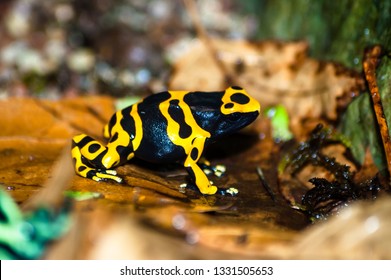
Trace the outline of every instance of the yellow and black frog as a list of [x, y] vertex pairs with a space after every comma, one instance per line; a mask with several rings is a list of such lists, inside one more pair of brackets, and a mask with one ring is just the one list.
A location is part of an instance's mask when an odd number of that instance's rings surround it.
[[104, 145], [87, 135], [81, 134], [74, 137], [72, 143], [72, 156], [74, 160], [76, 173], [83, 177], [98, 181], [110, 179], [121, 183], [122, 179], [113, 168], [128, 161], [134, 157], [153, 163], [180, 163], [185, 167], [194, 183], [202, 194], [215, 194], [219, 188], [211, 184], [206, 175], [197, 163], [205, 147], [220, 137], [235, 132], [253, 122], [260, 113], [260, 104], [243, 89], [234, 85], [221, 92], [166, 91], [149, 96], [137, 103], [115, 113], [104, 129], [104, 135], [108, 140], [108, 144]]

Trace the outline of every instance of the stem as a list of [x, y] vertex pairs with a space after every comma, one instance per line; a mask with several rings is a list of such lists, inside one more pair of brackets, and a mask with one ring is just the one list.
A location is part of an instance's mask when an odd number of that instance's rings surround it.
[[218, 57], [218, 53], [206, 31], [202, 24], [196, 5], [194, 0], [183, 0], [187, 11], [192, 21], [199, 39], [202, 41], [209, 55], [215, 63], [216, 65], [223, 74], [225, 76], [225, 80], [228, 85], [235, 84], [236, 86], [235, 80], [226, 66]]
[[379, 127], [384, 149], [385, 154], [387, 162], [387, 167], [389, 175], [391, 181], [391, 147], [389, 131], [382, 104], [379, 90], [376, 79], [376, 69], [379, 62], [380, 57], [382, 54], [382, 50], [380, 46], [376, 45], [366, 50], [364, 58], [363, 65], [365, 75], [371, 95], [376, 116]]

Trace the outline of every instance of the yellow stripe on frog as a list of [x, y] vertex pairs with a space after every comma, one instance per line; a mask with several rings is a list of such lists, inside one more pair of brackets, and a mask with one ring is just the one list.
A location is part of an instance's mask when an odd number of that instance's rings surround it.
[[[180, 146], [184, 148], [186, 154], [190, 154], [193, 144], [193, 140], [198, 137], [208, 138], [212, 135], [209, 132], [201, 128], [197, 123], [192, 113], [190, 108], [187, 103], [183, 100], [184, 96], [189, 92], [187, 91], [169, 91], [171, 97], [167, 100], [163, 101], [159, 106], [161, 112], [167, 121], [167, 134], [169, 138], [175, 145]], [[177, 100], [178, 102], [178, 106], [183, 112], [184, 116], [184, 120], [187, 125], [191, 127], [192, 131], [190, 136], [182, 139], [179, 135], [181, 125], [174, 120], [169, 113], [170, 101]]]

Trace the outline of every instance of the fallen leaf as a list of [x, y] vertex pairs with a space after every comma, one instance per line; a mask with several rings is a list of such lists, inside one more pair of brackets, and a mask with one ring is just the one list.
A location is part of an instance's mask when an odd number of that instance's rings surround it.
[[305, 136], [301, 125], [305, 119], [322, 119], [334, 121], [338, 118], [338, 113], [346, 107], [354, 96], [358, 95], [363, 83], [359, 74], [334, 63], [318, 61], [307, 56], [308, 44], [304, 42], [282, 42], [272, 41], [252, 42], [237, 40], [212, 39], [211, 44], [217, 53], [217, 57], [224, 66], [225, 74], [209, 54], [204, 44], [199, 41], [195, 42], [190, 50], [176, 61], [174, 67], [174, 73], [170, 80], [169, 89], [214, 91], [224, 89], [228, 83], [235, 83], [244, 88], [252, 95], [260, 101], [262, 108], [277, 105], [282, 105], [287, 109], [291, 122], [291, 128], [296, 136]]
[[[190, 186], [184, 189], [180, 188], [181, 184], [187, 182], [187, 174], [181, 165], [151, 165], [135, 160], [117, 168], [118, 173], [125, 179], [123, 184], [112, 182], [97, 182], [75, 175], [71, 167], [71, 157], [69, 151], [71, 136], [81, 132], [87, 133], [102, 140], [101, 132], [104, 124], [110, 117], [113, 111], [113, 100], [106, 98], [78, 98], [55, 101], [48, 101], [28, 99], [11, 99], [1, 101], [2, 109], [10, 106], [5, 117], [5, 128], [0, 136], [0, 182], [4, 185], [4, 189], [22, 206], [33, 205], [48, 198], [47, 194], [54, 190], [61, 180], [67, 190], [76, 193], [99, 193], [100, 196], [81, 201], [74, 201], [74, 209], [72, 215], [76, 225], [64, 239], [56, 242], [47, 254], [45, 258], [103, 258], [108, 256], [122, 258], [130, 257], [151, 258], [160, 256], [189, 258], [193, 256], [208, 258], [223, 256], [234, 258], [240, 255], [257, 256], [266, 254], [262, 248], [280, 246], [300, 232], [309, 222], [305, 215], [290, 208], [280, 195], [275, 202], [263, 187], [255, 171], [257, 166], [262, 165], [266, 179], [271, 188], [277, 191], [277, 180], [274, 172], [279, 148], [270, 138], [260, 141], [256, 136], [232, 135], [209, 147], [205, 154], [212, 164], [222, 164], [228, 169], [223, 177], [211, 176], [215, 184], [223, 188], [233, 187], [240, 192], [235, 196], [225, 195], [202, 196], [197, 189]], [[169, 252], [166, 246], [161, 247], [168, 253], [161, 255], [154, 250], [145, 255], [138, 254], [142, 249], [130, 255], [123, 251], [113, 255], [106, 248], [119, 248], [117, 240], [127, 240], [126, 236], [135, 236], [133, 240], [129, 239], [130, 249], [137, 240], [145, 239], [143, 233], [151, 238], [144, 246], [140, 241], [140, 248], [150, 248], [149, 244], [158, 244], [166, 240], [183, 248], [190, 249], [189, 254], [178, 251]], [[246, 253], [248, 246], [234, 245], [216, 251], [214, 240], [220, 235], [227, 244], [236, 239], [241, 240], [243, 226], [247, 232], [254, 231], [254, 242], [253, 249]], [[140, 230], [132, 231], [133, 224], [121, 226], [122, 221], [131, 218], [148, 226], [141, 226]], [[67, 168], [57, 165], [58, 158], [66, 148]], [[226, 236], [224, 228], [230, 228], [230, 234]], [[263, 242], [262, 247], [256, 244], [257, 240]], [[66, 194], [62, 191], [57, 193], [60, 197]], [[34, 115], [28, 118], [25, 112]], [[64, 174], [67, 178], [58, 180]]]
[[331, 218], [329, 222], [317, 224], [313, 227], [307, 229], [293, 244], [291, 255], [301, 259], [391, 259], [391, 253], [390, 230], [391, 226], [389, 216], [391, 212], [391, 202], [389, 197], [385, 197], [373, 202], [358, 202], [342, 210], [340, 215]]

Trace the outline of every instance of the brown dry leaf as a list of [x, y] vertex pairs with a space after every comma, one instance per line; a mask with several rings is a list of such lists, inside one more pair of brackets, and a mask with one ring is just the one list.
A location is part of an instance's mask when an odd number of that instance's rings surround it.
[[[110, 118], [114, 110], [114, 101], [106, 97], [87, 97], [55, 101], [28, 99], [12, 99], [0, 101], [0, 107], [3, 113], [4, 124], [0, 136], [0, 155], [2, 159], [0, 165], [2, 184], [9, 187], [14, 198], [19, 202], [23, 202], [42, 188], [47, 180], [52, 174], [52, 166], [65, 147], [69, 147], [72, 137], [81, 132], [85, 133], [102, 140], [102, 130], [104, 125]], [[136, 167], [127, 166], [119, 168], [120, 174], [124, 169], [124, 173], [135, 174], [130, 176], [124, 176], [127, 184], [134, 187], [130, 190], [122, 185], [109, 182], [103, 184], [75, 176], [70, 189], [76, 191], [91, 191], [101, 193], [110, 201], [139, 201], [143, 204], [158, 203], [165, 203], [166, 197], [156, 197], [150, 194], [160, 193], [176, 198], [182, 199], [186, 197], [176, 190], [172, 190], [171, 185], [163, 179], [147, 173], [141, 169], [137, 171]], [[71, 160], [69, 152], [69, 161]], [[143, 176], [139, 174], [148, 174]]]
[[[52, 166], [61, 153], [70, 143], [70, 138], [81, 130], [78, 129], [82, 128], [94, 135], [99, 135], [103, 125], [102, 119], [108, 120], [110, 116], [108, 112], [113, 110], [113, 102], [106, 98], [79, 98], [71, 100], [51, 101], [46, 100], [13, 98], [0, 101], [0, 106], [2, 114], [2, 128], [0, 134], [0, 157], [1, 183], [9, 188], [12, 195], [18, 202], [23, 202], [29, 197], [40, 189], [51, 176]], [[87, 114], [89, 106], [94, 106], [95, 114]]]
[[291, 253], [286, 254], [291, 257], [303, 259], [391, 259], [391, 225], [390, 221], [391, 207], [391, 199], [388, 197], [383, 197], [374, 202], [358, 202], [350, 207], [346, 207], [339, 215], [332, 218], [326, 223], [317, 224], [303, 232], [293, 244]]
[[214, 60], [209, 54], [204, 44], [197, 40], [189, 51], [175, 62], [174, 74], [171, 78], [169, 88], [181, 90], [221, 90], [227, 86], [227, 78], [231, 77], [234, 83], [247, 89], [247, 91], [259, 100], [264, 108], [271, 105], [281, 104], [285, 106], [290, 117], [292, 129], [296, 136], [303, 136], [301, 125], [304, 119], [318, 119], [335, 120], [338, 116], [338, 110], [345, 107], [355, 95], [359, 94], [359, 89], [363, 83], [359, 75], [339, 65], [328, 62], [321, 62], [308, 57], [308, 44], [304, 42], [289, 42], [285, 43], [273, 41], [254, 42], [214, 39], [210, 41], [217, 54], [218, 59], [222, 62], [228, 73], [223, 73]]

